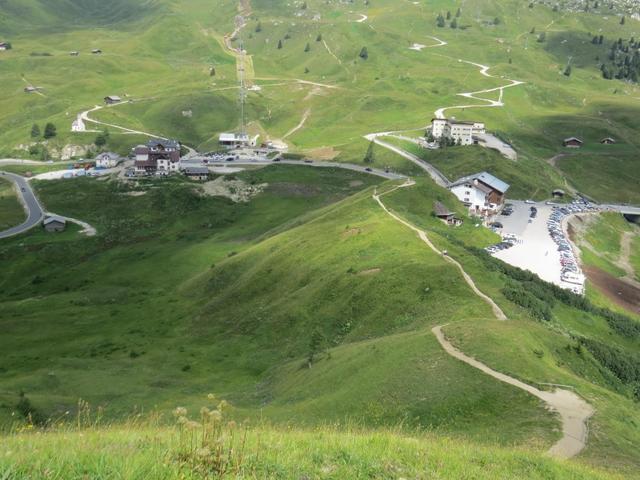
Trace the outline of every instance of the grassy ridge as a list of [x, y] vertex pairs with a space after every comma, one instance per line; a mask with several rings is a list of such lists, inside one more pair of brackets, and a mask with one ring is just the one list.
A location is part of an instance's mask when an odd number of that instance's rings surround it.
[[[11, 342], [2, 346], [11, 352], [3, 364], [1, 414], [9, 419], [22, 389], [38, 411], [51, 416], [73, 408], [78, 395], [104, 407], [110, 417], [127, 414], [133, 398], [140, 407], [171, 408], [177, 400], [189, 406], [213, 387], [236, 404], [242, 416], [266, 415], [277, 420], [313, 424], [349, 418], [372, 425], [395, 425], [405, 421], [407, 428], [434, 428], [454, 435], [545, 448], [556, 438], [555, 419], [534, 398], [483, 377], [443, 354], [426, 328], [460, 318], [474, 318], [483, 324], [491, 314], [489, 308], [472, 294], [455, 269], [427, 249], [412, 233], [385, 215], [370, 197], [370, 190], [329, 207], [318, 209], [376, 181], [355, 173], [280, 166], [239, 175], [248, 182], [270, 184], [266, 191], [244, 206], [213, 199], [195, 201], [180, 184], [166, 183], [162, 189], [140, 186], [145, 195], [133, 197], [107, 183], [79, 179], [67, 182], [37, 184], [43, 201], [61, 213], [81, 217], [95, 225], [100, 233], [94, 240], [73, 240], [54, 246], [40, 237], [29, 236], [2, 249], [2, 262], [11, 266], [2, 303], [3, 326], [11, 333]], [[56, 266], [45, 272], [37, 267], [45, 254]], [[501, 417], [506, 408], [519, 412], [506, 421]], [[501, 432], [494, 429], [498, 420], [505, 426]], [[451, 397], [460, 399], [451, 411]], [[26, 301], [37, 292], [38, 302]], [[443, 384], [442, 377], [457, 379]], [[340, 390], [326, 387], [340, 383]]]

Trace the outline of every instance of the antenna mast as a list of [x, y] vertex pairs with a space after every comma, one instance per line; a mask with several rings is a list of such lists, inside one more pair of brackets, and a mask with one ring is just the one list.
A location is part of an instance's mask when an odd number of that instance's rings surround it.
[[241, 110], [240, 115], [241, 125], [240, 134], [244, 137], [246, 134], [245, 106], [246, 95], [245, 86], [245, 81], [244, 77], [245, 73], [245, 51], [244, 46], [242, 41], [240, 47], [241, 59], [239, 71], [240, 93], [240, 108]]

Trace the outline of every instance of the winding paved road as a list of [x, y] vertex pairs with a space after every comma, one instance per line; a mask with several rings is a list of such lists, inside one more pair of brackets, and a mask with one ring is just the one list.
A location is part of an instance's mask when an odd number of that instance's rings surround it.
[[0, 176], [11, 181], [16, 185], [19, 199], [23, 205], [27, 214], [27, 219], [21, 224], [6, 230], [0, 233], [0, 238], [6, 238], [23, 233], [40, 224], [43, 218], [45, 213], [43, 209], [28, 182], [24, 177], [12, 173], [1, 171]]

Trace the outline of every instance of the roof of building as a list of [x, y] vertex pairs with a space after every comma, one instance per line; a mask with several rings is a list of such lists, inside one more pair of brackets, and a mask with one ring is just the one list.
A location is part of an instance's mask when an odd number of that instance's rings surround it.
[[149, 148], [155, 148], [159, 146], [163, 147], [165, 149], [180, 149], [180, 144], [177, 140], [156, 138], [148, 141], [146, 145]]
[[206, 167], [193, 166], [191, 167], [186, 167], [183, 172], [187, 175], [208, 175], [210, 170]]
[[140, 154], [141, 155], [148, 154], [149, 152], [149, 147], [148, 147], [144, 145], [137, 145], [133, 150], [136, 155]]
[[441, 202], [438, 201], [434, 202], [434, 209], [435, 215], [439, 217], [444, 216], [448, 217], [454, 215], [454, 212], [452, 212], [444, 205]]
[[110, 95], [104, 98], [113, 101], [122, 101], [122, 98], [120, 96], [114, 95]]
[[601, 142], [602, 143], [607, 142], [614, 143], [617, 141], [614, 138], [610, 137], [606, 137], [602, 139]]
[[119, 155], [113, 152], [104, 152], [97, 155], [97, 159], [117, 160], [121, 158]]
[[46, 217], [43, 222], [43, 225], [48, 225], [52, 223], [60, 223], [64, 225], [66, 225], [66, 219], [55, 215], [51, 215], [51, 216]]
[[504, 193], [510, 188], [510, 185], [487, 172], [482, 172], [480, 173], [463, 177], [452, 183], [450, 186], [453, 187], [472, 182], [475, 180], [479, 181], [499, 192]]
[[248, 141], [249, 137], [247, 134], [225, 133], [221, 133], [219, 137], [219, 141], [221, 142], [240, 141]]
[[568, 137], [570, 138], [565, 138], [564, 141], [566, 143], [573, 141], [580, 142], [578, 143], [582, 143], [584, 142], [580, 139], [576, 137]]
[[447, 122], [451, 124], [468, 125], [474, 125], [478, 123], [482, 123], [484, 122], [472, 121], [457, 120], [454, 118], [432, 118], [432, 122], [435, 121], [443, 121]]

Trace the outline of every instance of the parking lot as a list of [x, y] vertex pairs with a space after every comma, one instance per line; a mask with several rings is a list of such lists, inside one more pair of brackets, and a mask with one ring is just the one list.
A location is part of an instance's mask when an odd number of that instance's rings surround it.
[[584, 292], [584, 278], [576, 258], [562, 228], [562, 221], [568, 215], [592, 209], [584, 205], [573, 204], [566, 206], [556, 206], [541, 202], [510, 201], [512, 213], [508, 216], [498, 215], [494, 221], [501, 223], [503, 227], [496, 230], [512, 245], [490, 250], [491, 254], [509, 264], [535, 273], [544, 280], [579, 293]]

